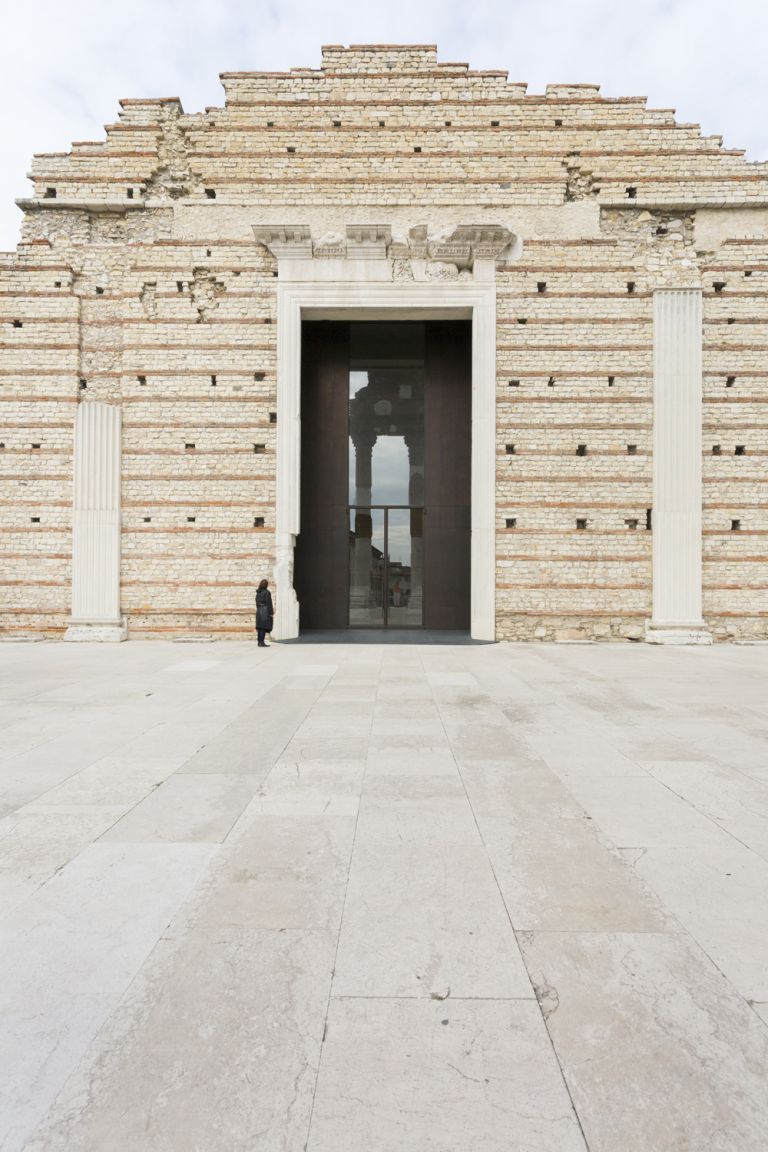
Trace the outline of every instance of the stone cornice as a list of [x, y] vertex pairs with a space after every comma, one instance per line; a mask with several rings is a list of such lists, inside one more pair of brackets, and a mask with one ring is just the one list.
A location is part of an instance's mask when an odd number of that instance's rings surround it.
[[302, 259], [311, 258], [313, 253], [311, 235], [309, 227], [305, 225], [261, 225], [253, 227], [256, 241], [269, 249], [277, 259]]
[[445, 278], [469, 274], [477, 261], [494, 262], [518, 258], [522, 250], [522, 240], [506, 226], [496, 223], [459, 225], [432, 232], [425, 223], [410, 228], [407, 235], [393, 236], [391, 225], [381, 223], [363, 224], [355, 223], [346, 225], [344, 233], [332, 233], [313, 238], [309, 225], [292, 224], [253, 225], [255, 240], [264, 246], [279, 260], [390, 260], [404, 276], [411, 265], [417, 277], [435, 275]]

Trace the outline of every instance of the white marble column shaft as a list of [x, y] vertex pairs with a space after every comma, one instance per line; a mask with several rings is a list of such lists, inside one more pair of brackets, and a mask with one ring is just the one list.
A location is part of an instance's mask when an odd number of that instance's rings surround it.
[[647, 640], [657, 643], [711, 643], [702, 616], [701, 567], [702, 532], [701, 431], [702, 409], [702, 298], [700, 289], [663, 289], [654, 293], [654, 394], [653, 473], [653, 617], [647, 629]]
[[72, 530], [72, 614], [65, 640], [121, 640], [126, 638], [126, 628], [120, 614], [120, 546], [121, 410], [119, 406], [87, 402], [79, 405], [75, 421], [73, 525]]

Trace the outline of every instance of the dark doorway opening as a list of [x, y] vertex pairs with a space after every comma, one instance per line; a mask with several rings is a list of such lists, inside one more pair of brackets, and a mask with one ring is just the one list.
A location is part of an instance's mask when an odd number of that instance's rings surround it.
[[295, 555], [295, 585], [300, 605], [301, 629], [470, 629], [471, 381], [471, 325], [469, 321], [315, 321], [302, 325], [301, 525]]

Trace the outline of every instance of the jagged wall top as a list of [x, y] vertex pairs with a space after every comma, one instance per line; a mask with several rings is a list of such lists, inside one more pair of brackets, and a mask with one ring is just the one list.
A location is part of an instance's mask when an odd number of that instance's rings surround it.
[[294, 68], [287, 72], [224, 72], [225, 106], [187, 115], [177, 96], [122, 100], [119, 121], [108, 126], [105, 142], [77, 141], [71, 152], [37, 155], [33, 161], [34, 198], [19, 202], [25, 210], [82, 206], [93, 210], [142, 208], [159, 199], [214, 199], [259, 204], [300, 204], [313, 194], [318, 202], [340, 205], [362, 195], [370, 203], [407, 201], [422, 204], [553, 205], [584, 198], [611, 205], [768, 204], [768, 164], [747, 164], [741, 151], [723, 149], [721, 137], [702, 137], [697, 125], [676, 124], [672, 110], [649, 109], [643, 97], [607, 98], [592, 84], [550, 84], [544, 94], [527, 95], [526, 84], [508, 81], [506, 71], [472, 71], [466, 63], [439, 62], [435, 45], [331, 45], [323, 48], [320, 69]]

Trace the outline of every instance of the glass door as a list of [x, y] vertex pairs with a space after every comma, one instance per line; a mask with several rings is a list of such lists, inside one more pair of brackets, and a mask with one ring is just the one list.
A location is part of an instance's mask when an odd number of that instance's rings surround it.
[[349, 583], [349, 623], [351, 627], [422, 627], [422, 509], [405, 506], [352, 506], [349, 510], [350, 536]]
[[348, 400], [349, 597], [349, 623], [351, 627], [422, 627], [422, 522], [424, 494], [424, 350], [425, 330], [423, 322], [354, 322], [350, 327]]

